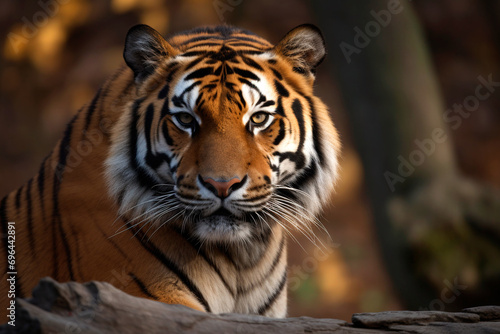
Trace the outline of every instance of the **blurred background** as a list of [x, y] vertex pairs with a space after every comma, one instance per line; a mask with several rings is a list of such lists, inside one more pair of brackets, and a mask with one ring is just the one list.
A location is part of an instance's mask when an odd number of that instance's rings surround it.
[[500, 2], [493, 0], [379, 0], [339, 1], [197, 0], [175, 1], [145, 0], [14, 0], [0, 1], [0, 197], [16, 188], [36, 173], [39, 165], [61, 136], [67, 122], [80, 107], [89, 102], [100, 85], [123, 64], [122, 54], [124, 39], [128, 29], [138, 23], [148, 24], [166, 35], [202, 25], [230, 24], [248, 29], [276, 44], [292, 27], [305, 23], [317, 24], [325, 34], [329, 55], [318, 71], [315, 87], [316, 94], [328, 105], [343, 142], [340, 179], [335, 196], [321, 218], [332, 238], [323, 252], [299, 235], [299, 244], [290, 241], [289, 288], [289, 316], [332, 317], [349, 320], [352, 313], [402, 309], [457, 310], [465, 307], [500, 303]]

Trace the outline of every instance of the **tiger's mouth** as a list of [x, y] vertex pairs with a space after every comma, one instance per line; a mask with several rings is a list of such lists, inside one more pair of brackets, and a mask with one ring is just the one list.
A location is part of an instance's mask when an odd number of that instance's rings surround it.
[[232, 213], [224, 207], [221, 207], [214, 212], [208, 215], [199, 217], [199, 223], [218, 224], [227, 224], [233, 226], [247, 222], [247, 217], [243, 216], [238, 216]]
[[219, 216], [226, 217], [231, 218], [229, 217], [237, 218], [235, 215], [230, 212], [225, 208], [223, 207], [221, 207], [213, 213], [207, 216], [210, 217], [215, 217]]
[[209, 215], [200, 217], [199, 221], [200, 223], [211, 224], [224, 224], [235, 225], [241, 222], [245, 222], [245, 219], [241, 217], [238, 217], [230, 212], [226, 209], [222, 207], [216, 211]]
[[195, 223], [194, 231], [197, 236], [208, 241], [217, 241], [215, 242], [223, 241], [227, 242], [236, 241], [248, 238], [252, 233], [252, 231], [255, 227], [246, 216], [238, 217], [223, 207], [221, 207], [209, 215], [199, 217]]

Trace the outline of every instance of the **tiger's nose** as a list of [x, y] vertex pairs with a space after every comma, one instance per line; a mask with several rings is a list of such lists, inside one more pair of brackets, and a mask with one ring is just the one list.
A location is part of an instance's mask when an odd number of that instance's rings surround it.
[[208, 189], [217, 196], [222, 199], [227, 197], [235, 190], [241, 187], [244, 183], [237, 177], [232, 178], [228, 181], [222, 180], [215, 180], [209, 177], [203, 178], [200, 176], [199, 178], [204, 187]]

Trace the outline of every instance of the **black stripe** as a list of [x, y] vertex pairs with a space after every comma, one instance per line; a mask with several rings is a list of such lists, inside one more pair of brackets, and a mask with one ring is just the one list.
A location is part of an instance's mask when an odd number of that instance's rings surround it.
[[282, 80], [283, 78], [282, 76], [276, 69], [272, 68], [272, 71], [278, 80]]
[[190, 49], [198, 47], [204, 47], [209, 46], [207, 47], [214, 46], [219, 46], [223, 45], [221, 43], [213, 42], [204, 42], [206, 43], [202, 43], [190, 45], [189, 44], [188, 49]]
[[[268, 194], [262, 194], [264, 195], [259, 195], [251, 198], [239, 199], [232, 200], [236, 203], [244, 203], [253, 202], [267, 198], [270, 195]], [[244, 205], [245, 204], [241, 205], [244, 206]]]
[[160, 298], [154, 295], [150, 292], [142, 281], [136, 276], [131, 272], [127, 275], [129, 275], [139, 287], [144, 294], [153, 299], [158, 300]]
[[275, 102], [271, 100], [268, 100], [266, 101], [260, 105], [261, 108], [268, 107], [266, 106], [271, 106], [276, 104]]
[[305, 166], [305, 157], [302, 151], [305, 139], [305, 130], [303, 114], [303, 110], [301, 102], [295, 98], [292, 104], [292, 109], [297, 120], [299, 127], [300, 140], [298, 145], [297, 152], [286, 152], [282, 153], [278, 152], [274, 152], [274, 155], [280, 156], [280, 162], [288, 159], [292, 161], [296, 164], [296, 169], [299, 170]]
[[314, 107], [312, 99], [309, 97], [305, 97], [308, 102], [310, 109], [311, 116], [312, 122], [312, 127], [313, 141], [315, 149], [317, 153], [319, 162], [320, 162], [321, 166], [325, 166], [326, 160], [325, 162], [324, 150], [322, 142], [322, 137], [321, 130], [318, 123], [317, 116], [317, 112]]
[[37, 182], [38, 186], [39, 198], [39, 202], [41, 206], [41, 216], [43, 220], [45, 216], [45, 214], [44, 195], [45, 177], [45, 167], [46, 159], [48, 158], [45, 158], [41, 165], [38, 175]]
[[189, 80], [202, 78], [213, 73], [213, 67], [205, 67], [194, 71], [185, 78], [184, 80], [187, 81]]
[[255, 38], [240, 36], [234, 36], [231, 38], [233, 38], [240, 41], [244, 41], [256, 43], [266, 47], [269, 45], [265, 43], [255, 39]]
[[[250, 37], [238, 36], [231, 36], [236, 40], [247, 41], [256, 43], [267, 47], [267, 44], [263, 42]], [[239, 32], [238, 32], [236, 33], [241, 33]]]
[[277, 106], [275, 110], [275, 113], [284, 117], [285, 117], [285, 114], [282, 103], [282, 98], [280, 95], [278, 98]]
[[236, 30], [231, 32], [228, 34], [224, 33], [221, 35], [214, 35], [217, 31], [203, 31], [199, 33], [208, 33], [211, 35], [203, 35], [194, 37], [187, 40], [181, 43], [180, 45], [187, 45], [194, 42], [212, 40], [227, 40], [228, 38], [233, 39], [236, 41], [247, 41], [256, 43], [264, 46], [268, 46], [263, 42], [258, 40], [250, 37], [240, 36], [235, 36], [232, 34], [246, 33]]
[[[261, 261], [267, 250], [268, 249], [269, 239], [272, 232], [272, 228], [273, 222], [268, 222], [269, 226], [266, 225], [265, 228], [256, 231], [250, 240], [249, 244], [253, 245], [250, 251], [233, 246], [223, 242], [217, 242], [213, 244], [221, 254], [239, 271], [250, 269], [257, 265], [258, 262]], [[253, 212], [244, 213], [243, 219], [249, 221], [258, 219], [259, 217], [253, 214]], [[243, 258], [246, 261], [242, 261]]]
[[244, 63], [253, 68], [260, 71], [263, 71], [263, 68], [256, 62], [253, 59], [243, 56], [241, 57]]
[[173, 144], [173, 139], [170, 137], [168, 128], [168, 124], [169, 120], [165, 119], [162, 126], [162, 132], [165, 140], [167, 144], [168, 145], [172, 146]]
[[145, 160], [147, 164], [151, 166], [154, 169], [158, 167], [159, 165], [158, 161], [156, 161], [153, 152], [152, 154], [151, 135], [151, 129], [154, 117], [154, 106], [151, 102], [147, 108], [144, 124], [145, 132], [145, 137], [147, 148], [147, 152]]
[[129, 229], [128, 229], [133, 235], [141, 244], [145, 250], [147, 250], [151, 254], [166, 267], [175, 274], [190, 291], [197, 299], [207, 312], [211, 312], [211, 309], [208, 303], [199, 289], [194, 283], [187, 275], [184, 271], [183, 271], [170, 259], [157, 248], [151, 240], [144, 240], [144, 233], [139, 233], [132, 228], [129, 223], [125, 223]]
[[[7, 207], [6, 209], [7, 203], [7, 196], [1, 200], [0, 205], [0, 223], [2, 234], [1, 239], [2, 237], [2, 243], [6, 252], [5, 256], [6, 256], [5, 262], [6, 264], [4, 273], [6, 273], [13, 270], [9, 270], [9, 265], [7, 261], [7, 257], [9, 253], [8, 232], [8, 226]], [[19, 270], [18, 270], [17, 265], [15, 268], [18, 272], [15, 282], [16, 297], [20, 298], [24, 297], [22, 286], [20, 282]], [[19, 259], [16, 260], [19, 261]]]
[[[239, 110], [242, 110], [242, 106], [240, 102], [239, 104], [239, 101], [238, 101], [232, 96], [228, 94], [226, 94], [226, 98], [228, 102], [232, 103], [236, 103]], [[232, 113], [232, 111], [230, 108], [230, 112]]]
[[18, 271], [17, 277], [15, 282], [16, 290], [16, 298], [24, 298], [25, 296], [23, 292], [23, 288], [22, 288], [20, 276], [19, 272]]
[[166, 83], [165, 85], [160, 91], [158, 95], [158, 99], [163, 99], [167, 97], [168, 95], [169, 89], [169, 85], [172, 81], [173, 77], [177, 72], [179, 70], [178, 63], [172, 63], [167, 67], [167, 71], [169, 71], [169, 73], [166, 79]]
[[199, 109], [204, 104], [202, 103], [200, 104], [201, 99], [202, 101], [203, 96], [203, 92], [200, 91], [198, 96], [195, 102], [195, 107]]
[[228, 61], [227, 62], [239, 64], [240, 62], [236, 58], [238, 55], [236, 51], [232, 48], [229, 47], [225, 45], [221, 45], [223, 46], [216, 52], [215, 53], [210, 55], [210, 58], [224, 62]]
[[249, 43], [241, 42], [230, 42], [232, 43], [228, 44], [229, 46], [234, 47], [248, 47], [253, 48], [258, 50], [262, 50], [262, 47], [260, 46], [256, 46]]
[[269, 298], [264, 305], [262, 305], [258, 310], [259, 315], [264, 315], [270, 308], [279, 296], [284, 289], [286, 285], [287, 278], [287, 274], [286, 270], [285, 270], [278, 286], [273, 293]]
[[270, 49], [264, 49], [261, 51], [245, 50], [241, 50], [237, 52], [240, 54], [245, 54], [256, 55], [260, 55], [267, 51], [272, 50]]
[[238, 79], [241, 83], [246, 84], [250, 87], [258, 92], [261, 97], [263, 96], [263, 95], [257, 86], [256, 86], [251, 82], [243, 78], [239, 77], [238, 78]]
[[52, 224], [52, 259], [54, 267], [53, 268], [53, 272], [52, 277], [57, 280], [59, 277], [59, 263], [58, 257], [59, 259], [59, 253], [57, 245], [57, 230], [53, 219]]
[[17, 189], [15, 197], [15, 207], [18, 213], [19, 213], [20, 208], [21, 204], [20, 201], [22, 192], [24, 188], [24, 186], [21, 186], [21, 187]]
[[102, 88], [100, 88], [95, 96], [92, 101], [88, 109], [87, 110], [84, 128], [83, 130], [83, 134], [84, 133], [88, 130], [91, 120], [96, 108], [97, 102], [99, 99], [101, 94]]
[[[263, 42], [250, 37], [238, 36], [232, 36], [232, 39], [238, 40], [245, 41], [253, 42], [267, 47], [267, 44]], [[238, 33], [242, 33], [240, 32], [235, 32]]]
[[305, 131], [304, 120], [302, 103], [297, 99], [295, 99], [292, 104], [292, 109], [297, 120], [299, 126], [300, 136], [300, 141], [298, 147], [297, 152], [301, 151], [303, 148], [304, 143], [305, 139]]
[[235, 297], [235, 293], [231, 287], [222, 274], [219, 268], [205, 252], [201, 247], [202, 243], [198, 240], [191, 240], [195, 238], [193, 237], [191, 238], [183, 233], [180, 229], [174, 228], [175, 232], [185, 240], [197, 253], [199, 255], [204, 259], [217, 274], [223, 283], [223, 284], [233, 297]]
[[57, 280], [58, 268], [59, 267], [57, 245], [56, 241], [57, 231], [60, 235], [66, 255], [67, 265], [71, 280], [75, 280], [72, 265], [72, 260], [71, 249], [68, 242], [66, 234], [62, 225], [62, 220], [59, 209], [59, 193], [61, 184], [64, 174], [64, 170], [71, 142], [71, 137], [74, 123], [79, 114], [77, 114], [68, 125], [64, 133], [63, 138], [60, 143], [58, 161], [59, 170], [55, 172], [61, 175], [54, 175], [52, 200], [53, 204], [52, 224], [53, 234], [54, 273]]
[[207, 58], [204, 57], [199, 57], [195, 59], [185, 66], [187, 67], [184, 68], [184, 72], [186, 72], [188, 71], [203, 60]]
[[293, 182], [290, 186], [291, 187], [297, 189], [303, 189], [305, 185], [308, 181], [312, 180], [316, 177], [318, 170], [317, 163], [313, 161], [310, 165], [305, 168], [302, 172]]
[[27, 214], [28, 233], [29, 243], [30, 248], [32, 256], [35, 257], [35, 241], [33, 228], [32, 203], [31, 190], [32, 192], [32, 186], [33, 178], [28, 181], [26, 192]]
[[148, 106], [145, 118], [145, 135], [147, 147], [147, 151], [145, 159], [146, 163], [153, 169], [157, 169], [161, 164], [165, 162], [170, 163], [170, 159], [167, 155], [163, 153], [159, 153], [155, 154], [152, 151], [152, 147], [151, 140], [152, 142], [151, 133], [151, 127], [153, 122], [154, 116], [154, 107], [152, 103]]
[[[2, 233], [2, 243], [4, 247], [6, 254], [6, 259], [8, 255], [8, 224], [7, 211], [6, 204], [7, 200], [7, 196], [6, 196], [1, 200], [0, 205], [0, 222]], [[5, 260], [6, 265], [5, 266], [5, 273], [10, 271], [8, 266], [8, 262], [6, 261]]]
[[273, 145], [277, 146], [283, 140], [285, 136], [285, 128], [283, 119], [280, 119], [279, 122], [279, 129], [278, 134], [273, 142]]
[[[178, 199], [179, 202], [184, 204], [189, 205], [193, 203], [189, 201], [192, 200], [193, 200], [199, 203], [199, 198], [200, 197], [196, 196], [183, 195], [183, 197]], [[180, 188], [192, 189], [192, 187], [180, 184], [179, 187]], [[207, 202], [203, 202], [206, 203], [210, 203], [208, 200]]]
[[240, 69], [236, 67], [235, 66], [234, 71], [235, 73], [242, 77], [252, 80], [258, 81], [260, 80], [258, 76], [247, 70]]
[[185, 45], [196, 42], [200, 41], [204, 41], [212, 39], [218, 40], [222, 40], [226, 39], [221, 36], [215, 35], [204, 35], [200, 36], [194, 37], [183, 42], [179, 45]]
[[[70, 221], [70, 223], [66, 225], [69, 227], [70, 231], [70, 237], [73, 237], [73, 240], [72, 245], [73, 243], [74, 256], [72, 256], [72, 267], [76, 267], [76, 270], [74, 270], [79, 272], [80, 277], [83, 277], [83, 272], [85, 272], [81, 265], [81, 258], [82, 258], [80, 254], [80, 244], [76, 238], [75, 238], [78, 234], [76, 230], [75, 231], [75, 226]], [[94, 218], [94, 220], [98, 220], [96, 219]]]
[[287, 89], [277, 80], [274, 80], [275, 87], [279, 95], [283, 96], [284, 97], [289, 97], [289, 93]]
[[209, 91], [212, 90], [217, 87], [217, 84], [208, 84], [204, 86], [201, 88]]
[[203, 55], [207, 54], [207, 51], [205, 50], [201, 50], [197, 51], [194, 51], [186, 52], [179, 55], [185, 57], [190, 57], [204, 54]]
[[220, 76], [222, 69], [222, 65], [221, 65], [215, 69], [213, 74], [217, 76]]
[[305, 75], [307, 72], [304, 68], [300, 67], [293, 67], [293, 69], [292, 70], [297, 73], [300, 74]]
[[224, 37], [229, 36], [229, 35], [237, 30], [235, 28], [225, 25], [227, 26], [212, 26], [206, 27], [208, 26], [196, 28], [194, 29], [176, 34], [173, 36], [187, 36], [185, 37], [194, 36], [200, 36], [208, 34], [214, 34], [221, 35]]
[[[164, 119], [165, 116], [170, 114], [169, 101], [169, 99], [165, 99], [164, 103], [161, 110], [161, 114], [160, 118], [163, 119]], [[165, 86], [167, 90], [165, 93], [165, 96], [169, 95], [168, 94], [168, 89], [169, 89], [168, 85]]]
[[145, 98], [141, 98], [136, 100], [132, 109], [132, 117], [131, 121], [129, 125], [129, 162], [131, 169], [135, 173], [137, 177], [137, 181], [145, 188], [150, 189], [157, 184], [156, 180], [141, 166], [139, 164], [137, 160], [137, 151], [138, 133], [137, 126], [139, 119], [139, 113], [138, 111], [141, 105]]
[[216, 52], [211, 53], [210, 56], [211, 59], [220, 61], [224, 62], [227, 61], [234, 62], [237, 55], [236, 51], [233, 49], [225, 45], [221, 45], [223, 46]]
[[184, 96], [185, 94], [190, 92], [193, 88], [201, 84], [201, 81], [196, 81], [186, 88], [185, 88], [183, 92], [178, 96], [177, 95], [173, 96], [172, 101], [175, 106], [180, 108], [184, 107], [188, 107], [187, 106], [184, 100]]
[[241, 103], [245, 108], [246, 106], [246, 101], [245, 101], [241, 90], [240, 90], [237, 92]]
[[[111, 79], [107, 81], [107, 83], [106, 87], [101, 90], [100, 88], [100, 99], [104, 100], [108, 93], [111, 88], [112, 90], [115, 85], [115, 81], [120, 80], [125, 68], [123, 67], [117, 71], [111, 78]], [[121, 91], [121, 92], [119, 96], [122, 96], [130, 92], [131, 87], [134, 86], [135, 81], [131, 80]], [[104, 108], [99, 108], [98, 114], [98, 118], [99, 122], [101, 121], [103, 117], [102, 117], [104, 110], [105, 112]], [[104, 136], [105, 136], [108, 140], [110, 135], [109, 130], [105, 129], [101, 129]], [[101, 124], [100, 122], [99, 125]]]
[[101, 227], [98, 223], [94, 223], [94, 225], [98, 228], [101, 233], [102, 237], [108, 242], [126, 259], [130, 262], [131, 261], [130, 258], [127, 253], [124, 252], [112, 239], [112, 238], [105, 234]]
[[160, 91], [158, 95], [158, 99], [162, 99], [166, 98], [169, 90], [169, 84], [167, 83]]
[[269, 276], [273, 273], [277, 266], [281, 258], [284, 248], [285, 242], [285, 238], [282, 236], [280, 243], [279, 248], [274, 258], [272, 263], [267, 272], [267, 273], [262, 276], [262, 279], [246, 288], [245, 289], [238, 287], [238, 293], [239, 295], [244, 294], [260, 286], [265, 283]]

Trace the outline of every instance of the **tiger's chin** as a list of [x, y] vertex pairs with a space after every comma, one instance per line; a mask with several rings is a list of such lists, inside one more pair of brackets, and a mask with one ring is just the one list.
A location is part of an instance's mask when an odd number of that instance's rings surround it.
[[213, 242], [227, 242], [225, 243], [239, 242], [247, 240], [252, 236], [252, 228], [255, 228], [250, 223], [233, 215], [229, 215], [224, 212], [215, 212], [214, 214], [199, 218], [195, 223], [194, 234], [202, 240]]

